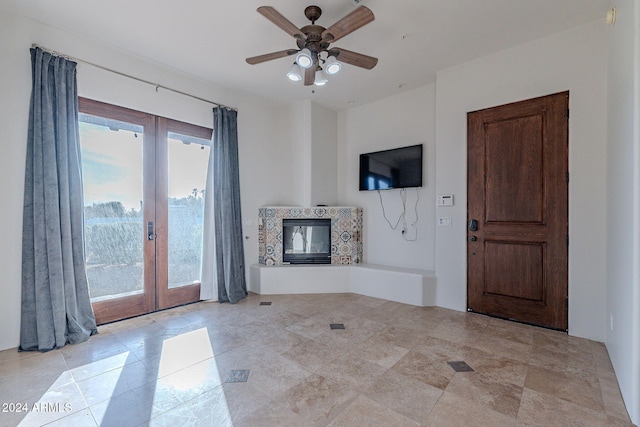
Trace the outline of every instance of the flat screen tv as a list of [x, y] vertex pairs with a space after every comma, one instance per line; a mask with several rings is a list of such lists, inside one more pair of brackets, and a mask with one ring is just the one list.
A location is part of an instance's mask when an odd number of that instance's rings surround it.
[[422, 186], [423, 145], [417, 145], [363, 154], [360, 154], [359, 191], [376, 190], [381, 190]]

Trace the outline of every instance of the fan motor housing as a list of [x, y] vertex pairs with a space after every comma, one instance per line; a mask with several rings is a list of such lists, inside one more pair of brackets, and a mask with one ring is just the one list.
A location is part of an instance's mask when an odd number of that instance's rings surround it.
[[297, 44], [300, 49], [307, 48], [312, 51], [317, 52], [321, 51], [323, 48], [320, 44], [323, 32], [326, 28], [315, 24], [315, 21], [322, 15], [322, 11], [320, 7], [313, 5], [306, 7], [304, 13], [306, 18], [310, 20], [312, 24], [300, 28], [300, 31], [306, 35], [305, 40], [297, 40]]
[[322, 32], [325, 31], [325, 28], [321, 26], [317, 25], [308, 25], [301, 28], [300, 31], [304, 33], [309, 41], [320, 41], [322, 38]]
[[313, 5], [306, 7], [304, 13], [308, 20], [312, 21], [312, 25], [321, 16], [322, 12], [321, 8], [317, 6]]

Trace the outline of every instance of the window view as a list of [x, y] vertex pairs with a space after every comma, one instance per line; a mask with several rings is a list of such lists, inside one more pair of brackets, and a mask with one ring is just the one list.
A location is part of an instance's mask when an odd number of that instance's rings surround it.
[[88, 282], [92, 302], [139, 293], [143, 290], [144, 275], [143, 256], [143, 218], [142, 214], [143, 184], [142, 166], [143, 162], [142, 126], [81, 114], [80, 119], [80, 135], [84, 192], [85, 216], [85, 244]]
[[168, 131], [167, 138], [168, 162], [168, 287], [173, 288], [191, 284], [200, 281], [203, 227], [204, 199], [206, 178], [210, 147], [210, 141]]

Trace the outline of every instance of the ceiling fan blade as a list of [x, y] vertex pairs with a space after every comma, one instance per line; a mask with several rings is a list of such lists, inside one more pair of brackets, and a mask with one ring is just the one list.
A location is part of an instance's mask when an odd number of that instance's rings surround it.
[[322, 32], [322, 41], [334, 42], [358, 29], [374, 20], [374, 15], [371, 10], [364, 6], [359, 6], [353, 11]]
[[370, 70], [376, 66], [378, 62], [377, 58], [369, 56], [359, 53], [340, 48], [331, 48], [329, 52], [331, 54], [335, 54], [338, 61]]
[[292, 23], [275, 9], [270, 6], [262, 6], [257, 9], [257, 11], [277, 26], [286, 32], [290, 35], [298, 39], [305, 40], [305, 35]]
[[305, 70], [304, 81], [304, 85], [307, 86], [313, 85], [315, 81], [315, 74], [317, 66], [316, 62], [314, 60], [314, 64], [310, 67], [306, 69]]
[[297, 53], [298, 51], [294, 49], [289, 49], [281, 51], [274, 52], [252, 57], [246, 58], [246, 62], [252, 65], [258, 64], [263, 62], [288, 56]]

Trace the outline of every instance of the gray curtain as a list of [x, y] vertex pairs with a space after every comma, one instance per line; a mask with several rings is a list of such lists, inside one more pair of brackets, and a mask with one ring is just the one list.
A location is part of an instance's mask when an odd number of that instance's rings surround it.
[[[209, 245], [214, 244], [213, 250], [209, 251], [212, 257], [203, 259], [203, 263], [208, 263], [208, 266], [203, 266], [203, 274], [207, 269], [213, 274], [213, 281], [217, 287], [218, 301], [235, 303], [247, 296], [245, 273], [240, 197], [237, 121], [237, 111], [222, 107], [217, 107], [213, 109], [214, 119], [211, 156], [209, 172], [213, 174], [211, 181], [213, 185], [213, 204], [205, 204], [205, 217], [210, 219], [213, 212], [213, 239], [209, 239]], [[211, 196], [211, 191], [207, 191], [207, 195]]]
[[29, 120], [25, 177], [22, 255], [22, 300], [20, 350], [48, 351], [72, 343], [83, 342], [98, 331], [90, 302], [85, 266], [83, 231], [83, 199], [79, 141], [76, 63], [34, 47], [31, 51], [32, 73], [32, 91]]

